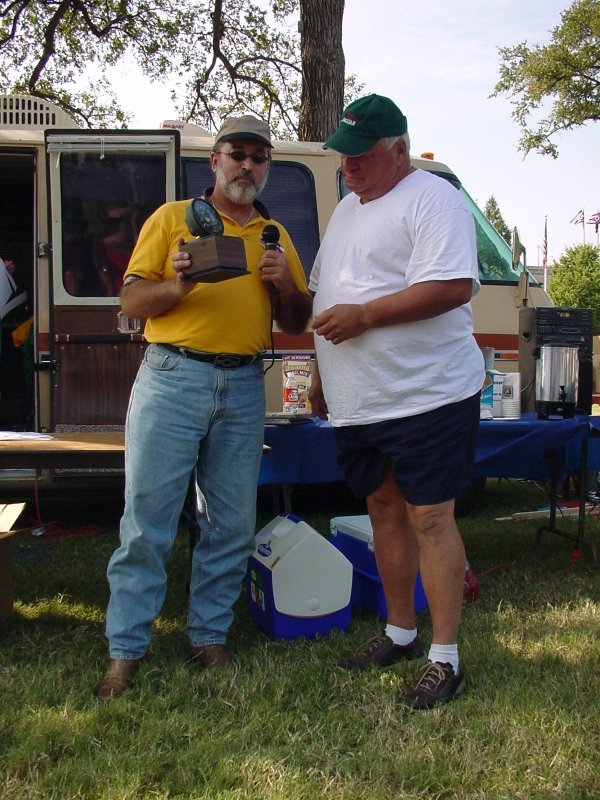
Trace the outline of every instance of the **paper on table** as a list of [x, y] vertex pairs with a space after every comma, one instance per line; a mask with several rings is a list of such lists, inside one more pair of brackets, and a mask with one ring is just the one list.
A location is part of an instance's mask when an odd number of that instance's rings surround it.
[[34, 432], [22, 431], [12, 432], [14, 431], [0, 431], [0, 441], [17, 440], [52, 440], [54, 437], [48, 434]]

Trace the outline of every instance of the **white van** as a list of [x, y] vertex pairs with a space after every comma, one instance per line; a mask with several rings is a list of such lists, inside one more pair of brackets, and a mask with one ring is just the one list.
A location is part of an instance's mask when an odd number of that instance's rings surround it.
[[[209, 159], [213, 138], [196, 126], [171, 121], [154, 130], [80, 130], [62, 110], [34, 97], [0, 94], [0, 257], [15, 261], [18, 291], [27, 297], [2, 319], [0, 402], [0, 429], [93, 430], [120, 428], [124, 422], [130, 387], [144, 351], [143, 322], [123, 317], [118, 298], [121, 277], [142, 223], [155, 208], [167, 200], [199, 196], [211, 182]], [[262, 199], [273, 217], [283, 223], [293, 237], [307, 276], [330, 215], [343, 192], [338, 155], [317, 143], [277, 141], [274, 147], [272, 169]], [[511, 251], [464, 190], [455, 174], [446, 166], [429, 158], [414, 158], [414, 165], [445, 177], [466, 195], [476, 220], [482, 292], [473, 301], [478, 344], [496, 349], [496, 358], [510, 357], [514, 370], [518, 356], [518, 313], [520, 307], [552, 305], [542, 289], [522, 278], [522, 267], [513, 268]], [[312, 334], [295, 337], [273, 332], [274, 355], [313, 351]], [[281, 369], [267, 372], [268, 410], [281, 409]]]

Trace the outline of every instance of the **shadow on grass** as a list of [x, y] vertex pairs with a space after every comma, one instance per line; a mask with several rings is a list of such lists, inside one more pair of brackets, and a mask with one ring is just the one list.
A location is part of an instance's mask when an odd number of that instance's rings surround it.
[[[534, 536], [540, 521], [500, 522], [494, 518], [521, 510], [529, 510], [545, 502], [543, 488], [519, 482], [504, 481], [488, 485], [479, 510], [458, 521], [469, 558], [481, 584], [481, 597], [474, 605], [466, 607], [464, 629], [469, 620], [487, 616], [492, 621], [507, 604], [522, 613], [535, 614], [543, 612], [550, 606], [567, 610], [588, 600], [599, 601], [598, 570], [589, 553], [582, 550], [579, 562], [571, 569], [571, 543], [547, 533], [538, 545]], [[119, 497], [111, 504], [102, 499], [84, 507], [78, 498], [68, 501], [61, 497], [53, 507], [59, 520], [93, 520], [101, 524], [100, 532], [92, 536], [44, 541], [40, 538], [19, 536], [12, 540], [14, 590], [18, 613], [7, 625], [13, 641], [30, 639], [43, 648], [46, 640], [63, 635], [70, 643], [87, 636], [102, 650], [105, 646], [103, 638], [104, 615], [109, 595], [106, 574], [107, 563], [118, 542], [118, 522], [121, 510]], [[165, 603], [156, 625], [153, 650], [157, 652], [170, 641], [179, 652], [184, 648], [189, 572], [189, 547], [187, 530], [183, 525], [173, 547], [168, 567], [168, 588]], [[293, 494], [294, 511], [323, 535], [329, 535], [329, 520], [334, 516], [366, 513], [364, 507], [352, 498], [343, 483], [319, 487], [299, 487]], [[236, 616], [231, 633], [232, 647], [248, 648], [267, 639], [247, 613], [246, 597], [242, 594], [236, 606]], [[257, 530], [274, 517], [270, 491], [259, 492]], [[370, 636], [384, 624], [374, 617], [354, 614], [352, 625]], [[590, 535], [597, 536], [600, 523], [595, 520], [589, 522]], [[428, 626], [428, 612], [423, 613], [419, 624]], [[575, 526], [574, 520], [565, 520], [563, 524]]]

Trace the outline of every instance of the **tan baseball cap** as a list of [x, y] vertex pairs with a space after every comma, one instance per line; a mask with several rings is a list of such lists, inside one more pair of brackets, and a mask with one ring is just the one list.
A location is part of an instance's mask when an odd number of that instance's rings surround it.
[[239, 117], [232, 117], [227, 119], [222, 125], [215, 138], [215, 146], [219, 143], [239, 139], [257, 140], [267, 145], [272, 148], [271, 133], [268, 124], [264, 121], [252, 115], [244, 115]]

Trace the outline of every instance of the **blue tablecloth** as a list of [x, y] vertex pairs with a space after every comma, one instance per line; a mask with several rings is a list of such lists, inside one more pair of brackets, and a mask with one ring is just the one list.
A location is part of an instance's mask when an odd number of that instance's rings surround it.
[[550, 478], [550, 462], [548, 456], [553, 450], [563, 468], [570, 469], [580, 466], [580, 444], [589, 434], [588, 416], [577, 416], [571, 419], [538, 419], [536, 413], [528, 412], [522, 414], [518, 420], [484, 420], [480, 422], [478, 441], [474, 472], [474, 477], [497, 477], [539, 479]]
[[292, 423], [287, 425], [276, 425], [266, 424], [265, 429], [265, 444], [272, 448], [271, 452], [265, 454], [262, 461], [259, 479], [259, 484], [272, 483], [292, 484], [297, 483], [323, 483], [343, 480], [344, 476], [337, 464], [333, 429], [329, 422], [312, 417], [309, 421]]
[[[590, 432], [589, 420], [597, 421], [597, 429], [600, 436], [600, 417], [577, 416], [572, 419], [539, 420], [535, 413], [524, 413], [519, 420], [498, 420], [480, 421], [474, 477], [496, 477], [546, 479], [550, 477], [550, 463], [546, 455], [552, 450], [562, 463], [568, 463], [569, 468], [579, 466], [580, 443]], [[265, 425], [265, 443], [273, 449], [264, 456], [259, 479], [259, 484], [274, 483], [290, 484], [299, 483], [323, 483], [345, 479], [336, 461], [333, 429], [329, 423], [315, 418], [309, 421], [287, 425]], [[571, 454], [567, 460], [567, 445]]]

